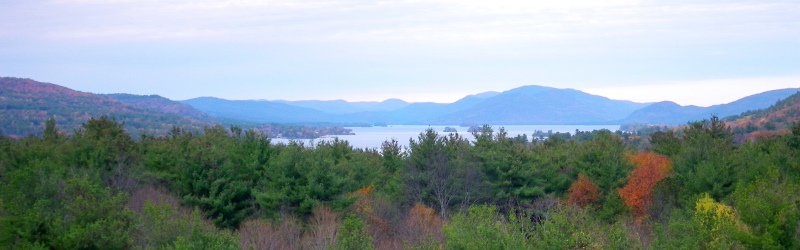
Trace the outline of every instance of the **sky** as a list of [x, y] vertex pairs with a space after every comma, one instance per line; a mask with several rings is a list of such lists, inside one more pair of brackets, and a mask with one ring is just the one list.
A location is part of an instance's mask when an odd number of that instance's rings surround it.
[[324, 1], [260, 0], [1, 0], [0, 5], [0, 76], [29, 78], [92, 93], [156, 94], [175, 100], [207, 96], [238, 100], [251, 99], [381, 101], [392, 97], [415, 102], [452, 102], [466, 95], [489, 91], [503, 91], [526, 85], [536, 85], [576, 89], [614, 99], [650, 102], [669, 100], [684, 105], [706, 106], [730, 102], [745, 96], [773, 89], [800, 87], [800, 0], [562, 0], [556, 1], [474, 0]]

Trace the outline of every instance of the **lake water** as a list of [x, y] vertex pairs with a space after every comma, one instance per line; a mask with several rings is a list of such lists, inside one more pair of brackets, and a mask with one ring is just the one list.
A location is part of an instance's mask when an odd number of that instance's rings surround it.
[[[382, 143], [393, 138], [397, 140], [400, 145], [408, 146], [410, 138], [417, 139], [418, 135], [431, 127], [441, 135], [445, 135], [450, 133], [443, 132], [447, 125], [438, 126], [416, 125], [391, 125], [386, 127], [348, 127], [356, 135], [342, 135], [332, 136], [343, 140], [347, 140], [353, 147], [360, 148], [375, 148], [380, 149]], [[538, 130], [543, 131], [547, 134], [548, 131], [564, 133], [568, 132], [574, 134], [576, 129], [582, 131], [588, 131], [606, 129], [613, 131], [619, 130], [620, 125], [509, 125], [505, 126], [492, 126], [496, 133], [500, 127], [504, 127], [507, 132], [509, 137], [525, 134], [530, 140], [534, 132]], [[457, 129], [458, 133], [468, 139], [472, 140], [475, 138], [467, 131], [469, 127], [461, 127], [457, 125], [450, 125], [448, 126]], [[295, 140], [302, 141], [308, 145], [316, 141], [323, 140], [330, 140], [333, 138], [322, 138], [314, 140]], [[288, 143], [290, 139], [271, 139], [276, 143]]]

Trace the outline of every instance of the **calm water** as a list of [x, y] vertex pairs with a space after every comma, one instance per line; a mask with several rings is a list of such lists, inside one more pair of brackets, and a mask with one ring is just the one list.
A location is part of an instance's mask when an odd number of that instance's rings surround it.
[[[408, 146], [410, 138], [417, 140], [418, 135], [431, 127], [441, 135], [449, 134], [444, 132], [446, 126], [408, 125], [391, 125], [386, 127], [347, 127], [353, 130], [354, 135], [344, 135], [334, 136], [342, 140], [347, 140], [353, 147], [362, 148], [380, 148], [382, 143], [393, 138], [398, 140], [399, 145]], [[550, 130], [554, 133], [558, 132], [563, 133], [569, 132], [574, 134], [575, 130], [586, 131], [605, 129], [615, 131], [619, 129], [620, 125], [510, 125], [506, 126], [492, 126], [496, 133], [500, 127], [504, 127], [507, 132], [509, 137], [525, 134], [531, 139], [531, 134], [538, 130], [546, 132]], [[462, 127], [455, 125], [449, 125], [457, 130], [459, 134], [470, 140], [475, 138], [467, 131], [469, 127]], [[272, 139], [273, 142], [280, 143], [288, 143], [289, 139]], [[296, 140], [305, 142], [307, 144], [315, 142], [310, 140]], [[331, 139], [320, 138], [314, 141]]]

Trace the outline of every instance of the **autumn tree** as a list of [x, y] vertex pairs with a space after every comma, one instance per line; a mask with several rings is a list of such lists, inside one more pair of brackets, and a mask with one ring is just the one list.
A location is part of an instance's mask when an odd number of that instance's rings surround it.
[[416, 203], [409, 211], [403, 223], [401, 233], [407, 248], [418, 249], [434, 249], [441, 246], [444, 241], [444, 237], [442, 229], [443, 225], [442, 219], [436, 214], [435, 210], [420, 203]]
[[618, 191], [624, 202], [632, 211], [637, 221], [642, 221], [647, 214], [648, 208], [652, 201], [652, 189], [659, 181], [667, 177], [671, 166], [671, 161], [665, 156], [649, 152], [643, 152], [628, 156], [629, 160], [637, 166], [631, 173], [625, 186]]
[[590, 204], [594, 203], [598, 201], [600, 197], [599, 193], [598, 186], [591, 181], [586, 175], [581, 174], [578, 178], [572, 185], [568, 191], [568, 203], [574, 205], [581, 207], [585, 207]]

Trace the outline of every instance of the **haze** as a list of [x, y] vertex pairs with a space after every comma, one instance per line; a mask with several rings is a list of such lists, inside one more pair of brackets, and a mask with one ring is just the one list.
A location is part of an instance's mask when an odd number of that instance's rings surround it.
[[193, 1], [73, 0], [26, 1], [0, 1], [0, 76], [27, 77], [94, 93], [158, 94], [176, 100], [208, 95], [229, 99], [251, 99], [379, 101], [393, 97], [409, 101], [451, 102], [466, 95], [487, 91], [502, 91], [525, 85], [539, 85], [580, 90], [612, 98], [645, 102], [671, 100], [680, 104], [705, 106], [727, 102], [771, 89], [800, 87], [800, 1], [701, 0], [697, 1], [463, 1], [440, 0], [428, 1]]

